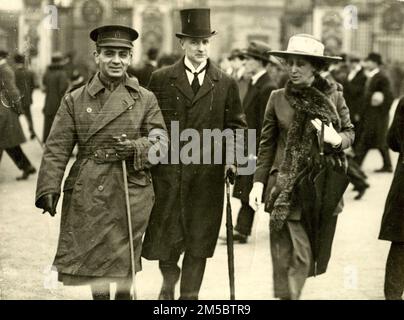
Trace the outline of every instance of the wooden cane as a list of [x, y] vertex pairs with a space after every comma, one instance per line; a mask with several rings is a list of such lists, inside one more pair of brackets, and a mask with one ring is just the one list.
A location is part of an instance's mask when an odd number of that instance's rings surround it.
[[[128, 184], [127, 177], [127, 171], [126, 164], [125, 160], [122, 160], [123, 177], [125, 193], [126, 207], [128, 225], [129, 235], [129, 242], [130, 250], [131, 264], [132, 282], [131, 286], [132, 296], [132, 300], [136, 300], [137, 297], [135, 283], [135, 259], [133, 243], [133, 239], [132, 224], [130, 204]], [[122, 139], [126, 139], [126, 135], [122, 135]]]

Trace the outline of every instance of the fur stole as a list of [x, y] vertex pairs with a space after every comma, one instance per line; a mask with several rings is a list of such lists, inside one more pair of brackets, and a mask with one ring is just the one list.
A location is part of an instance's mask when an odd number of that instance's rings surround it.
[[336, 108], [329, 96], [337, 90], [337, 84], [328, 82], [325, 78], [320, 77], [316, 77], [311, 87], [302, 87], [294, 85], [290, 80], [285, 84], [285, 96], [290, 105], [295, 111], [294, 118], [287, 132], [286, 145], [283, 160], [280, 166], [276, 184], [267, 201], [266, 206], [271, 214], [271, 230], [280, 230], [283, 226], [289, 215], [294, 205], [293, 202], [292, 192], [298, 175], [308, 164], [307, 160], [310, 155], [313, 145], [317, 140], [316, 130], [310, 120], [318, 118], [328, 125], [331, 121], [334, 127], [337, 131], [341, 131], [341, 121]]

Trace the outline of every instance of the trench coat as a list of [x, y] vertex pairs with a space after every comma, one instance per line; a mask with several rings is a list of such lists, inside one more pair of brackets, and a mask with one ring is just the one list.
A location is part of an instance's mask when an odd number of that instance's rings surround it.
[[124, 133], [133, 141], [135, 148], [134, 157], [126, 160], [128, 171], [127, 178], [128, 182], [133, 233], [133, 242], [135, 250], [136, 271], [141, 270], [140, 259], [142, 239], [154, 201], [154, 192], [149, 169], [152, 165], [148, 160], [148, 153], [151, 147], [163, 152], [167, 146], [166, 134], [161, 135], [160, 140], [152, 139], [149, 135], [152, 129], [166, 129], [155, 95], [138, 85], [137, 79], [127, 77], [109, 96], [102, 106], [100, 100], [104, 87], [96, 74], [87, 84], [67, 94], [63, 98], [47, 141], [37, 181], [36, 202], [47, 193], [61, 193], [61, 185], [65, 169], [74, 146], [78, 144], [78, 155], [63, 185], [64, 194], [62, 207], [60, 233], [54, 264], [60, 274], [87, 277], [125, 277], [129, 275], [131, 266], [122, 163], [111, 146], [112, 136], [119, 136]]
[[[272, 190], [276, 183], [278, 173], [283, 160], [286, 147], [287, 132], [294, 118], [295, 111], [290, 105], [285, 96], [285, 88], [272, 91], [265, 113], [256, 169], [254, 176], [254, 182], [261, 182], [265, 185], [264, 201], [266, 203]], [[341, 129], [339, 133], [342, 139], [341, 146], [335, 151], [339, 152], [351, 146], [354, 140], [354, 135], [353, 126], [350, 121], [349, 110], [344, 100], [341, 88], [326, 93], [329, 98], [336, 108], [341, 120]], [[334, 235], [336, 219], [336, 216], [342, 211], [343, 205], [343, 200], [341, 199], [333, 215], [335, 219], [332, 219], [333, 226], [328, 226], [325, 228], [331, 231], [327, 233], [323, 233], [321, 241], [324, 243], [327, 250], [322, 250], [318, 259], [319, 263], [317, 266], [318, 274], [325, 272], [331, 250], [331, 245]], [[302, 206], [297, 204], [287, 219], [294, 222], [302, 220]], [[325, 143], [325, 151], [327, 154], [332, 147]], [[282, 265], [289, 262], [281, 261], [274, 261], [274, 265], [277, 263]], [[313, 152], [319, 153], [318, 147], [315, 143]], [[294, 244], [304, 240], [295, 241], [293, 235], [291, 236]]]
[[[224, 194], [224, 164], [184, 164], [181, 160], [177, 165], [174, 158], [167, 164], [161, 164], [153, 168], [152, 172], [156, 196], [156, 201], [145, 236], [143, 251], [143, 257], [152, 260], [167, 260], [173, 251], [180, 252], [185, 250], [194, 256], [207, 258], [213, 255], [219, 232], [222, 218]], [[152, 74], [149, 87], [157, 96], [168, 129], [171, 133], [171, 148], [179, 139], [173, 137], [174, 130], [170, 130], [173, 122], [178, 121], [180, 133], [187, 128], [193, 128], [201, 138], [203, 129], [246, 129], [246, 121], [240, 102], [238, 88], [235, 80], [217, 68], [213, 63], [209, 63], [202, 86], [195, 96], [188, 81], [182, 58], [176, 64], [156, 71]], [[206, 152], [214, 154], [213, 148], [215, 144], [209, 145], [203, 142], [199, 151], [200, 155]], [[184, 146], [186, 142], [180, 142], [180, 149]], [[222, 153], [225, 148], [220, 148], [219, 152]]]
[[391, 126], [388, 132], [387, 141], [389, 147], [394, 151], [400, 153], [397, 164], [393, 180], [387, 197], [379, 235], [379, 239], [397, 242], [404, 242], [404, 196], [403, 192], [404, 188], [404, 100], [402, 97], [399, 103]]
[[[393, 95], [390, 82], [388, 78], [384, 73], [380, 71], [371, 78], [366, 81], [365, 90], [362, 107], [360, 114], [361, 122], [360, 134], [357, 143], [359, 149], [363, 146], [367, 146], [370, 148], [383, 148], [386, 144], [386, 138], [389, 120], [389, 111], [394, 98]], [[382, 92], [384, 96], [384, 100], [382, 104], [376, 107], [371, 106], [371, 96], [378, 91]]]
[[[256, 130], [256, 150], [253, 154], [255, 157], [257, 154], [261, 136], [262, 122], [264, 118], [265, 109], [272, 90], [277, 89], [275, 84], [267, 73], [263, 74], [252, 87], [250, 85], [243, 101], [243, 109], [245, 113], [248, 127], [248, 129], [252, 129]], [[245, 175], [237, 177], [233, 193], [233, 196], [243, 201], [248, 203], [249, 199], [249, 194], [252, 188], [253, 182], [253, 174], [249, 175]]]
[[25, 137], [18, 118], [18, 114], [21, 110], [20, 99], [20, 94], [15, 82], [15, 75], [10, 66], [6, 63], [0, 65], [0, 138], [0, 149], [6, 149], [18, 146], [19, 145], [26, 141]]

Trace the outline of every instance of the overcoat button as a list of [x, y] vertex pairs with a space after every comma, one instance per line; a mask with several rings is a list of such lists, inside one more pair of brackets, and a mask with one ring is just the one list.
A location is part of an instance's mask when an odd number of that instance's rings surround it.
[[87, 113], [91, 113], [92, 112], [92, 108], [89, 107], [86, 109]]
[[99, 185], [101, 186], [98, 186], [98, 190], [101, 191], [105, 190], [104, 189], [103, 185]]

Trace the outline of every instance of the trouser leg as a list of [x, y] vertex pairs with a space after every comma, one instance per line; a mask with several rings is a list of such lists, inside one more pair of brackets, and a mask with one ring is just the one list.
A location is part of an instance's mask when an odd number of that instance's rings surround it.
[[358, 144], [356, 152], [355, 161], [359, 164], [357, 165], [362, 166], [364, 160], [369, 150], [370, 149], [366, 146], [359, 144]]
[[311, 263], [311, 250], [309, 241], [306, 233], [300, 221], [287, 221], [284, 227], [279, 231], [270, 233], [270, 241], [273, 270], [274, 296], [281, 299], [298, 299], [300, 295], [305, 282], [309, 274]]
[[32, 136], [34, 133], [33, 120], [32, 118], [31, 107], [30, 105], [26, 105], [24, 109], [24, 114], [27, 120], [28, 124], [29, 130]]
[[391, 160], [388, 147], [386, 146], [382, 146], [384, 147], [379, 148], [379, 150], [382, 156], [383, 160], [383, 168], [391, 168], [392, 166]]
[[159, 268], [162, 274], [163, 278], [163, 282], [161, 290], [159, 296], [159, 300], [174, 300], [175, 288], [176, 284], [179, 279], [181, 271], [177, 264], [179, 259], [180, 255], [179, 253], [172, 253], [168, 260], [159, 260]]
[[235, 230], [244, 235], [249, 236], [251, 233], [254, 217], [255, 211], [251, 208], [247, 202], [242, 202], [242, 205], [239, 212], [237, 220], [237, 223], [235, 227]]
[[110, 287], [109, 283], [93, 283], [95, 284], [91, 284], [91, 289], [93, 300], [110, 300]]
[[180, 293], [180, 300], [198, 300], [199, 293], [202, 282], [206, 264], [206, 258], [197, 257], [192, 255], [186, 252], [185, 254], [182, 266], [182, 271]]
[[46, 143], [46, 141], [50, 132], [53, 123], [54, 117], [55, 116], [49, 115], [45, 115], [44, 122], [43, 142], [44, 143]]
[[132, 281], [132, 279], [130, 278], [125, 278], [116, 282], [116, 287], [115, 300], [131, 300], [131, 296], [130, 292]]
[[30, 162], [22, 150], [20, 146], [16, 146], [16, 147], [6, 149], [7, 153], [19, 169], [25, 171], [29, 170], [32, 166]]
[[404, 242], [392, 242], [388, 256], [386, 264], [384, 291], [386, 300], [402, 300], [404, 289]]

